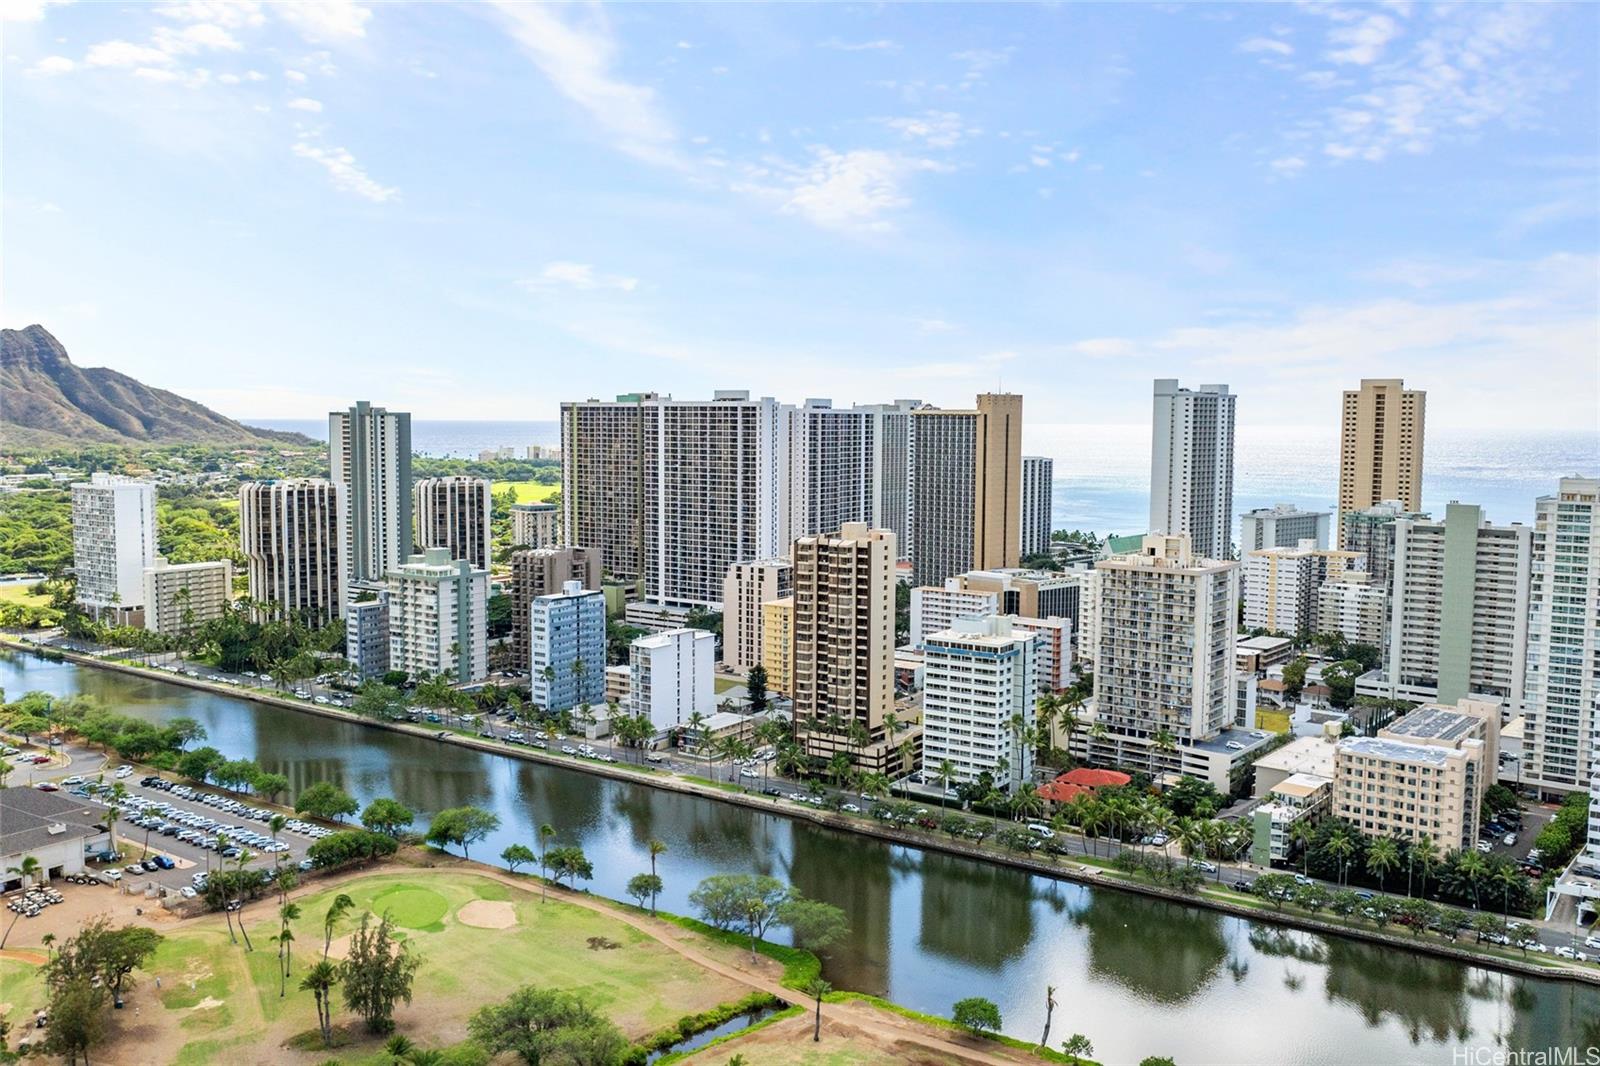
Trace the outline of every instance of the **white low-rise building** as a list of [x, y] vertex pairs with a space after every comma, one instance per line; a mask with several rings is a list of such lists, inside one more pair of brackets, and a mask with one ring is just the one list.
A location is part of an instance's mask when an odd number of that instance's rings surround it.
[[715, 638], [712, 633], [698, 629], [680, 628], [637, 638], [631, 644], [628, 698], [632, 714], [647, 716], [658, 732], [686, 725], [693, 714], [710, 715], [716, 711], [714, 680], [715, 672]]
[[222, 616], [232, 598], [232, 562], [227, 560], [174, 565], [158, 554], [152, 566], [145, 569], [143, 577], [144, 626], [148, 630], [166, 635], [181, 635]]
[[61, 792], [49, 792], [20, 786], [0, 789], [0, 892], [9, 892], [22, 886], [22, 876], [14, 871], [30, 856], [38, 862], [40, 869], [34, 884], [84, 872], [86, 854], [105, 850], [109, 845], [109, 831], [106, 824], [107, 809]]
[[1329, 778], [1307, 773], [1296, 773], [1273, 785], [1267, 801], [1252, 813], [1254, 834], [1251, 849], [1251, 861], [1260, 866], [1286, 863], [1293, 856], [1295, 849], [1293, 826], [1304, 820], [1313, 825], [1328, 813], [1332, 797], [1332, 783]]

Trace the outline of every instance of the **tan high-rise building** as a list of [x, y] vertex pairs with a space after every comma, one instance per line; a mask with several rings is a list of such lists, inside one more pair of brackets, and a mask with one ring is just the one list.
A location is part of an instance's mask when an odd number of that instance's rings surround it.
[[346, 495], [342, 485], [318, 478], [306, 478], [241, 484], [239, 517], [241, 550], [246, 559], [249, 598], [259, 604], [271, 604], [283, 617], [299, 619], [314, 627], [342, 618], [348, 593]]
[[487, 479], [463, 475], [419, 479], [413, 486], [413, 509], [416, 527], [416, 541], [424, 550], [435, 547], [448, 549], [451, 559], [465, 560], [475, 569], [487, 569], [491, 563], [491, 487]]
[[786, 696], [792, 694], [793, 624], [794, 600], [793, 595], [761, 604], [763, 623], [761, 632], [762, 646], [761, 663], [767, 673], [767, 685], [770, 692]]
[[722, 658], [726, 670], [744, 674], [760, 663], [763, 647], [763, 603], [790, 595], [792, 567], [789, 559], [770, 559], [732, 564], [724, 581]]
[[[1345, 390], [1343, 398], [1338, 507], [1341, 514], [1367, 509], [1386, 501], [1398, 501], [1412, 512], [1420, 511], [1423, 470], [1425, 391], [1405, 389], [1401, 379], [1363, 379], [1359, 390]], [[1344, 531], [1341, 525], [1340, 538], [1343, 547]]]
[[893, 674], [896, 552], [894, 533], [862, 523], [846, 523], [836, 533], [798, 538], [794, 546], [793, 691], [796, 738], [810, 754], [826, 759], [841, 751], [867, 773], [904, 773], [915, 767], [905, 765], [898, 751], [905, 734], [888, 735], [884, 718], [894, 710]]
[[1017, 394], [980, 394], [973, 410], [920, 409], [912, 413], [912, 444], [911, 509], [913, 586], [939, 586], [949, 577], [972, 570], [1018, 567], [1022, 537], [1022, 397]]
[[566, 582], [577, 581], [585, 592], [601, 589], [602, 563], [599, 552], [583, 547], [519, 549], [511, 555], [511, 578], [509, 590], [512, 606], [511, 659], [515, 669], [524, 670], [529, 668], [530, 630], [530, 612], [534, 600], [541, 596], [560, 594]]

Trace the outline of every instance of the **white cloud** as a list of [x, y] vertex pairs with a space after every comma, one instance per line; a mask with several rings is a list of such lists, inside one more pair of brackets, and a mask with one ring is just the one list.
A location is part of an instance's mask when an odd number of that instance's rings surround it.
[[181, 78], [179, 74], [169, 69], [150, 67], [138, 67], [133, 72], [133, 76], [146, 80], [159, 83], [169, 83], [177, 81]]
[[1332, 62], [1361, 65], [1371, 65], [1381, 57], [1386, 45], [1400, 34], [1399, 24], [1387, 15], [1373, 14], [1351, 24], [1334, 26], [1327, 35], [1330, 43], [1339, 46], [1328, 51], [1325, 56]]
[[362, 4], [351, 0], [293, 0], [293, 2], [274, 4], [272, 10], [274, 14], [288, 23], [309, 41], [336, 43], [364, 37], [367, 23], [372, 17], [372, 12]]
[[376, 203], [384, 203], [399, 200], [399, 189], [382, 185], [369, 176], [348, 150], [341, 147], [328, 147], [303, 139], [292, 146], [293, 155], [318, 163], [325, 169], [335, 187], [362, 197]]
[[984, 82], [989, 70], [1008, 64], [1015, 50], [1012, 46], [1001, 49], [973, 49], [952, 54], [952, 58], [965, 64], [965, 71], [960, 80], [959, 89], [968, 90]]
[[185, 22], [206, 23], [229, 29], [237, 29], [261, 26], [265, 20], [261, 10], [261, 5], [253, 0], [178, 0], [157, 5], [154, 9], [155, 14], [171, 19]]
[[85, 63], [90, 66], [101, 67], [133, 67], [153, 65], [166, 65], [172, 63], [172, 56], [159, 49], [122, 40], [113, 40], [96, 44], [90, 47], [85, 58]]
[[41, 21], [49, 8], [69, 4], [73, 0], [0, 0], [0, 21], [9, 22], [34, 22]]
[[323, 106], [320, 101], [305, 97], [300, 97], [292, 100], [287, 105], [290, 109], [314, 113], [319, 113], [323, 111]]
[[1297, 156], [1287, 156], [1272, 160], [1269, 166], [1276, 175], [1283, 177], [1293, 177], [1303, 170], [1307, 164], [1304, 158]]
[[1124, 338], [1104, 337], [1085, 339], [1069, 345], [1070, 350], [1080, 355], [1093, 359], [1117, 358], [1132, 355], [1137, 349], [1137, 345], [1132, 341]]
[[918, 331], [925, 334], [935, 334], [951, 332], [961, 328], [943, 319], [917, 319]]
[[545, 266], [537, 277], [520, 280], [517, 285], [529, 291], [537, 291], [560, 287], [589, 291], [598, 290], [608, 290], [631, 292], [638, 287], [638, 278], [620, 275], [600, 273], [590, 264], [567, 261], [553, 261]]
[[799, 215], [824, 228], [847, 232], [881, 232], [892, 228], [884, 216], [911, 203], [901, 185], [906, 176], [915, 171], [949, 169], [931, 161], [911, 158], [880, 150], [862, 149], [840, 152], [824, 146], [812, 147], [812, 158], [807, 164], [797, 167], [777, 162], [755, 174], [760, 181], [735, 186], [776, 200], [782, 213]]
[[31, 69], [32, 73], [39, 75], [56, 75], [68, 73], [76, 69], [77, 64], [69, 58], [61, 56], [47, 56], [37, 61]]
[[885, 119], [883, 124], [901, 133], [904, 138], [920, 140], [932, 148], [952, 148], [966, 135], [975, 132], [963, 126], [961, 115], [954, 112], [930, 110], [919, 116]]
[[1287, 57], [1295, 52], [1292, 45], [1285, 41], [1264, 37], [1252, 37], [1240, 43], [1237, 50], [1247, 53], [1269, 53]]
[[185, 55], [207, 50], [239, 51], [241, 46], [228, 30], [216, 24], [205, 22], [195, 22], [178, 31], [166, 26], [156, 28], [152, 41], [158, 49], [172, 55]]
[[825, 41], [819, 42], [819, 47], [827, 49], [849, 52], [876, 51], [898, 51], [901, 46], [896, 42], [886, 39], [880, 39], [855, 42], [848, 42], [833, 37]]
[[291, 69], [286, 69], [283, 74], [287, 80], [297, 83], [303, 83], [308, 80], [308, 76], [302, 71]]
[[587, 26], [571, 25], [556, 13], [567, 10], [547, 5], [495, 0], [492, 5], [513, 38], [557, 90], [580, 107], [613, 138], [619, 150], [656, 164], [680, 167], [685, 165], [673, 149], [676, 136], [672, 124], [660, 110], [653, 88], [626, 81], [613, 72], [617, 48], [601, 9], [590, 10]]

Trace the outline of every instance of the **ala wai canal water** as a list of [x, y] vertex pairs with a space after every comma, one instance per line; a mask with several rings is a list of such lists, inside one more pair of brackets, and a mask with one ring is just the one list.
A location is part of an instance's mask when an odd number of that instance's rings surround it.
[[516, 839], [533, 844], [533, 828], [547, 821], [593, 857], [595, 893], [622, 899], [627, 878], [650, 867], [644, 843], [657, 836], [670, 846], [661, 863], [665, 908], [688, 914], [687, 894], [702, 877], [715, 872], [762, 872], [847, 910], [853, 933], [826, 965], [835, 986], [879, 994], [912, 1008], [944, 1015], [959, 997], [982, 994], [1001, 1005], [1008, 1034], [1036, 1040], [1042, 1026], [1046, 985], [1057, 987], [1054, 1039], [1084, 1031], [1105, 1063], [1132, 1063], [1147, 1055], [1172, 1055], [1180, 1064], [1437, 1064], [1490, 1061], [1457, 1057], [1463, 1048], [1578, 1048], [1600, 1043], [1600, 988], [1524, 978], [1339, 938], [1314, 935], [1109, 890], [1097, 890], [981, 863], [880, 842], [694, 797], [465, 750], [165, 683], [0, 651], [0, 686], [12, 700], [28, 690], [96, 695], [117, 711], [158, 721], [187, 714], [203, 724], [217, 749], [287, 775], [296, 790], [318, 780], [334, 781], [361, 800], [392, 794], [424, 813], [468, 803], [496, 811], [503, 827], [474, 853], [489, 858]]

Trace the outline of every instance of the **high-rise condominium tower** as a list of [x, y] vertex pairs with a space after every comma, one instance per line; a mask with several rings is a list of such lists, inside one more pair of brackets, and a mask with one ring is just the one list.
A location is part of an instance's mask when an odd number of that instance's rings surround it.
[[[1532, 582], [1529, 598], [1528, 645], [1524, 700], [1525, 748], [1522, 783], [1563, 793], [1583, 789], [1600, 778], [1600, 479], [1562, 478], [1555, 494], [1538, 498], [1532, 546]], [[1591, 805], [1591, 826], [1595, 826], [1600, 810]]]
[[156, 559], [156, 492], [154, 483], [97, 472], [90, 481], [72, 485], [72, 527], [77, 601], [98, 618], [109, 613], [122, 623], [132, 622], [144, 603], [144, 572]]
[[534, 601], [542, 596], [559, 594], [568, 582], [576, 582], [584, 591], [601, 591], [602, 565], [598, 553], [583, 547], [547, 547], [516, 550], [511, 555], [511, 578], [509, 588], [512, 612], [511, 633], [511, 661], [519, 669], [529, 668], [531, 609]]
[[751, 399], [746, 391], [723, 390], [708, 401], [677, 401], [650, 393], [624, 395], [610, 402], [592, 400], [562, 404], [563, 505], [566, 541], [598, 549], [611, 573], [642, 581], [647, 599], [673, 606], [721, 607], [723, 579], [733, 562], [778, 556], [780, 535], [781, 450], [779, 407], [772, 398]]
[[1022, 507], [1022, 396], [1015, 394], [981, 394], [973, 410], [919, 409], [912, 414], [912, 465], [911, 510], [913, 585], [938, 586], [948, 577], [971, 570], [1016, 567], [1020, 560]]
[[1024, 456], [1022, 460], [1022, 516], [1021, 521], [1022, 541], [1020, 551], [1023, 556], [1040, 554], [1049, 551], [1052, 519], [1053, 460], [1046, 457]]
[[345, 569], [351, 582], [380, 582], [389, 570], [409, 558], [412, 548], [411, 437], [410, 414], [387, 411], [362, 400], [347, 411], [329, 413], [330, 480], [342, 488], [347, 506]]
[[467, 560], [452, 558], [449, 549], [436, 546], [390, 570], [387, 580], [391, 670], [403, 670], [417, 678], [442, 674], [459, 684], [467, 684], [487, 677], [487, 626], [488, 570], [472, 566]]
[[906, 493], [909, 474], [909, 415], [920, 402], [900, 399], [893, 403], [836, 408], [829, 399], [807, 399], [800, 407], [779, 407], [786, 491], [780, 501], [780, 543], [784, 549], [798, 536], [835, 530], [847, 522], [866, 522], [877, 528], [890, 528], [901, 542], [906, 519]]
[[418, 479], [413, 489], [413, 506], [416, 522], [417, 544], [424, 549], [441, 548], [448, 550], [452, 559], [466, 560], [473, 568], [487, 570], [491, 562], [491, 488], [488, 479], [463, 476]]
[[788, 557], [776, 559], [737, 563], [730, 568], [724, 582], [723, 605], [723, 639], [722, 658], [726, 669], [739, 673], [746, 673], [761, 662], [763, 643], [763, 604], [790, 595], [792, 567]]
[[1188, 534], [1194, 555], [1210, 559], [1228, 559], [1231, 555], [1235, 402], [1226, 385], [1201, 385], [1197, 391], [1179, 387], [1176, 379], [1156, 379], [1153, 392], [1152, 457], [1150, 520], [1151, 533]]
[[246, 483], [240, 487], [240, 548], [247, 561], [248, 590], [251, 600], [276, 605], [285, 616], [301, 618], [316, 626], [342, 617], [349, 585], [344, 566], [347, 537], [344, 491], [338, 484], [319, 478]]
[[884, 719], [893, 709], [894, 596], [896, 551], [892, 532], [871, 529], [864, 523], [850, 523], [833, 533], [799, 538], [794, 544], [792, 688], [796, 737], [810, 753], [826, 759], [842, 751], [866, 771], [881, 772], [903, 767], [898, 751], [901, 736], [890, 737]]
[[1345, 390], [1343, 397], [1338, 506], [1340, 514], [1369, 508], [1385, 501], [1398, 501], [1411, 512], [1420, 511], [1423, 470], [1424, 427], [1426, 394], [1423, 390], [1405, 390], [1401, 379], [1363, 379], [1358, 390]]

